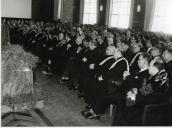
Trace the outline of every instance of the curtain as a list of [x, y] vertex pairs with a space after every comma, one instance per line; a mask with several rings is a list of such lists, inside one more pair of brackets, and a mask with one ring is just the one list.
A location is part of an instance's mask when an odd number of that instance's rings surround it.
[[63, 14], [62, 13], [63, 9], [62, 5], [63, 7], [63, 2], [62, 4], [63, 0], [54, 0], [54, 20], [57, 20], [62, 18]]
[[146, 0], [146, 9], [145, 14], [144, 29], [146, 31], [151, 31], [152, 26], [153, 22], [153, 19], [155, 10], [156, 0]]
[[130, 15], [129, 24], [129, 28], [132, 28], [133, 19], [134, 7], [134, 0], [131, 0]]
[[84, 0], [80, 0], [80, 16], [79, 23], [82, 24], [83, 23], [83, 19], [84, 7]]
[[54, 20], [60, 19], [64, 18], [62, 17], [63, 15], [63, 0], [54, 0]]
[[110, 13], [112, 9], [111, 10], [112, 6], [111, 7], [112, 3], [112, 0], [107, 0], [106, 7], [106, 16], [105, 25], [109, 26], [110, 24]]
[[64, 4], [64, 0], [58, 0], [60, 1], [59, 6], [61, 7], [59, 12], [60, 14], [60, 20], [61, 18], [63, 22], [63, 12]]
[[97, 0], [97, 4], [96, 17], [96, 23], [99, 24], [98, 21], [99, 23], [99, 18], [100, 6], [100, 0]]
[[59, 0], [54, 0], [54, 20], [57, 20], [58, 18], [58, 4]]

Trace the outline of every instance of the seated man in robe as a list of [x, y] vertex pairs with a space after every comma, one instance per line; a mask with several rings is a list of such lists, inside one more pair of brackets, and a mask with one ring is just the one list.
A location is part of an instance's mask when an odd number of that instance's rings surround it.
[[169, 78], [169, 81], [170, 85], [169, 83], [170, 87], [170, 91], [169, 92], [172, 96], [172, 49], [166, 49], [163, 53], [163, 57], [165, 61], [165, 68], [168, 74]]
[[[116, 99], [117, 100], [121, 99], [123, 96], [123, 87], [121, 85], [123, 84], [121, 84], [123, 80], [123, 74], [125, 70], [129, 71], [129, 67], [128, 62], [123, 56], [121, 51], [120, 50], [116, 48], [113, 53], [114, 59], [115, 57], [115, 62], [110, 66], [109, 70], [105, 73], [104, 78], [107, 82], [107, 92], [103, 95], [97, 98], [96, 102], [93, 107], [89, 110], [83, 113], [84, 117], [90, 119], [98, 119], [100, 118], [100, 114], [104, 113], [105, 110], [109, 104], [113, 102], [112, 100]], [[110, 102], [106, 102], [104, 105], [105, 100]]]
[[148, 72], [149, 65], [152, 59], [151, 55], [150, 55], [147, 53], [144, 53], [140, 54], [138, 61], [138, 65], [140, 70], [135, 74], [133, 75], [129, 73], [131, 72], [125, 71], [123, 75], [123, 79], [125, 80], [123, 84], [125, 84], [126, 90], [131, 90], [129, 89], [135, 88], [139, 89], [141, 85], [141, 83], [145, 80], [143, 79], [148, 79], [150, 75], [149, 74], [149, 70]]
[[162, 59], [159, 59], [151, 61], [149, 68], [149, 71], [150, 77], [142, 82], [140, 89], [134, 88], [129, 91], [128, 92], [126, 96], [126, 101], [125, 99], [123, 103], [117, 105], [116, 115], [114, 119], [113, 125], [125, 125], [129, 126], [136, 125], [142, 125], [142, 120], [144, 109], [145, 106], [149, 104], [155, 104], [162, 103], [166, 102], [169, 98], [168, 97], [169, 84], [168, 83], [168, 77], [167, 73], [164, 68], [164, 63]]
[[154, 46], [153, 46], [150, 51], [150, 53], [153, 58], [153, 59], [162, 58], [161, 55], [161, 51], [162, 53], [161, 48], [162, 47], [158, 46], [158, 44]]
[[93, 80], [94, 82], [95, 70], [95, 65], [97, 65], [101, 57], [101, 50], [98, 46], [98, 44], [95, 40], [91, 40], [89, 43], [89, 50], [86, 55], [85, 57], [84, 55], [82, 61], [84, 62], [83, 65], [82, 70], [82, 74], [83, 74], [81, 79], [82, 79], [83, 90], [86, 95], [86, 99], [89, 104], [92, 104], [93, 100], [93, 98], [92, 98], [94, 94], [92, 93], [94, 93], [94, 89], [92, 85], [91, 84]]
[[133, 52], [132, 54], [131, 50], [129, 46], [129, 43], [127, 42], [122, 41], [121, 43], [122, 47], [123, 54], [125, 58], [126, 58], [129, 63], [130, 63], [133, 57]]
[[[101, 58], [99, 63], [95, 65], [95, 74], [94, 78], [92, 82], [90, 82], [91, 86], [95, 87], [94, 88], [94, 100], [107, 90], [106, 82], [107, 82], [105, 78], [104, 78], [106, 74], [109, 70], [110, 66], [115, 62], [115, 57], [114, 59], [113, 53], [115, 49], [115, 47], [113, 46], [108, 46], [106, 49], [106, 55], [105, 55]], [[91, 105], [89, 105], [85, 107], [86, 109], [80, 113], [83, 113], [87, 111], [91, 108]]]
[[130, 73], [133, 74], [133, 75], [139, 71], [138, 60], [141, 53], [141, 47], [140, 43], [136, 42], [138, 43], [133, 43], [132, 46], [130, 46], [132, 50], [133, 55], [134, 54], [130, 63]]

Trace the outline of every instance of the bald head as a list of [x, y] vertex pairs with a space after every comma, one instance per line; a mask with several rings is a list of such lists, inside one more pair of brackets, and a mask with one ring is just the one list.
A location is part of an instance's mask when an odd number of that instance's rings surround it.
[[108, 46], [106, 49], [106, 55], [113, 55], [115, 50], [115, 47], [113, 46]]

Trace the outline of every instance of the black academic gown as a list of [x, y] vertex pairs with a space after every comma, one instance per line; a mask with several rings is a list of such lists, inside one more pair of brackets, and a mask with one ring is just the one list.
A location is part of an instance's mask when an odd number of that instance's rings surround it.
[[63, 72], [63, 67], [62, 67], [64, 63], [64, 57], [63, 59], [64, 55], [64, 51], [66, 50], [64, 50], [66, 47], [66, 43], [65, 42], [67, 41], [63, 40], [58, 40], [58, 42], [55, 47], [54, 50], [54, 61], [55, 65], [54, 69], [55, 67], [55, 72], [59, 73], [60, 76]]
[[[74, 57], [75, 58], [76, 47], [71, 39], [70, 41], [68, 41], [66, 45], [64, 59], [65, 59], [64, 62], [64, 72], [63, 76], [69, 76], [71, 79], [73, 77], [74, 79], [75, 76], [72, 71], [75, 70], [72, 68], [75, 68], [73, 67], [77, 65], [74, 65], [74, 59], [75, 61]], [[72, 46], [68, 48], [67, 45], [69, 44]]]
[[[120, 104], [118, 104], [116, 112], [116, 115], [113, 123], [114, 127], [116, 125], [134, 126], [135, 125], [139, 126], [142, 125], [142, 121], [144, 109], [145, 106], [149, 104], [157, 104], [167, 102], [168, 98], [169, 98], [168, 93], [169, 88], [168, 85], [167, 73], [165, 71], [161, 71], [163, 72], [160, 72], [154, 76], [149, 78], [146, 83], [146, 84], [142, 86], [139, 90], [137, 96], [136, 94], [136, 98], [135, 105], [131, 106], [126, 106], [126, 102], [127, 101], [123, 100], [124, 102]], [[143, 88], [143, 86], [151, 86], [151, 87], [153, 91], [146, 95], [142, 95], [142, 93], [141, 88]]]
[[[97, 65], [101, 56], [101, 51], [98, 47], [93, 50], [89, 50], [86, 56], [84, 57], [88, 59], [87, 60], [84, 64], [83, 62], [82, 69], [82, 80], [83, 80], [82, 84], [84, 88], [83, 88], [85, 93], [88, 100], [88, 103], [92, 104], [94, 101], [93, 97], [95, 96], [95, 85], [93, 84], [94, 82], [95, 76], [94, 78], [95, 74], [95, 65]], [[89, 69], [89, 65], [92, 64], [94, 64], [94, 69]]]
[[170, 85], [169, 83], [170, 87], [170, 92], [172, 96], [172, 61], [168, 61], [170, 62], [166, 63], [165, 67], [169, 77], [169, 81]]
[[[97, 97], [96, 101], [93, 107], [93, 111], [97, 114], [103, 114], [110, 104], [117, 104], [124, 96], [122, 81], [123, 83], [123, 75], [124, 71], [128, 70], [128, 65], [129, 67], [127, 60], [124, 58], [122, 57], [112, 63], [109, 68], [108, 70], [103, 77], [104, 80], [106, 84], [107, 90], [103, 95], [99, 95], [99, 97]], [[114, 64], [115, 64], [113, 68], [110, 67]]]
[[40, 43], [41, 42], [39, 46], [40, 50], [39, 54], [40, 52], [40, 55], [39, 55], [41, 59], [43, 64], [47, 64], [48, 59], [47, 50], [47, 45], [48, 39], [47, 35], [45, 35], [40, 39]]
[[95, 85], [95, 88], [96, 92], [95, 93], [96, 97], [99, 97], [99, 95], [103, 95], [107, 90], [107, 80], [105, 78], [106, 73], [108, 72], [111, 65], [115, 62], [115, 58], [111, 55], [112, 56], [107, 56], [103, 57], [101, 61], [100, 61], [98, 65], [95, 65], [95, 74], [94, 81], [95, 82], [91, 83]]
[[125, 90], [126, 91], [131, 90], [129, 89], [135, 88], [140, 89], [144, 80], [146, 79], [146, 81], [149, 77], [150, 76], [149, 73], [148, 69], [145, 69], [145, 70], [137, 72], [136, 74], [127, 76], [126, 80], [123, 82]]
[[[111, 64], [115, 66], [113, 67], [114, 66], [109, 67], [112, 69], [108, 69], [110, 70], [106, 73], [105, 78], [108, 82], [109, 89], [109, 93], [113, 92], [114, 91], [119, 87], [120, 88], [120, 86], [123, 81], [123, 75], [124, 71], [130, 70], [129, 69], [128, 61], [123, 57], [119, 58], [118, 58], [114, 64]], [[113, 86], [113, 85], [117, 85], [118, 86]], [[119, 83], [119, 86], [118, 85]]]
[[123, 54], [125, 58], [126, 58], [129, 63], [130, 63], [134, 55], [131, 51], [129, 47]]
[[172, 61], [169, 61], [169, 62], [165, 64], [165, 68], [168, 74], [169, 80], [169, 88], [170, 88], [168, 93], [169, 95], [169, 101], [171, 101], [172, 103]]
[[138, 64], [139, 57], [141, 53], [142, 52], [139, 52], [135, 54], [132, 59], [130, 63], [130, 73], [133, 75], [139, 71], [140, 70]]

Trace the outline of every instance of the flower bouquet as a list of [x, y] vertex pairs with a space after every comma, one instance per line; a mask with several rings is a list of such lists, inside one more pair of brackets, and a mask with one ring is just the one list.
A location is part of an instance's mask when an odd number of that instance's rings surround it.
[[36, 64], [38, 61], [38, 57], [36, 57], [30, 53], [24, 51], [24, 50], [21, 46], [17, 45], [10, 45], [6, 47], [6, 49], [2, 51], [1, 56], [2, 56], [1, 63], [1, 82], [2, 94], [1, 92], [2, 98], [2, 105], [5, 105], [13, 109], [14, 111], [15, 107], [14, 104], [18, 104], [34, 101], [34, 95], [33, 78], [33, 74], [32, 70], [35, 66], [36, 68]]

